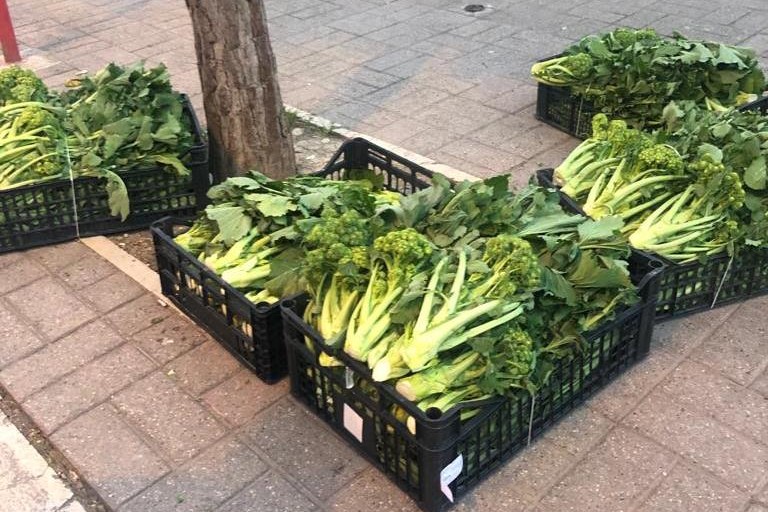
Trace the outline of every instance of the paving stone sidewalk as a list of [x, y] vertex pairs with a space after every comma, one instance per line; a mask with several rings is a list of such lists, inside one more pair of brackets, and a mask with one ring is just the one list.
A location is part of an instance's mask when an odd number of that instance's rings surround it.
[[[79, 242], [0, 257], [0, 381], [115, 511], [217, 510], [239, 512], [275, 510], [412, 511], [415, 504], [289, 396], [286, 381], [272, 387], [262, 384], [199, 329], [157, 300]], [[481, 176], [512, 169], [520, 183], [537, 167], [555, 164], [576, 142], [532, 119], [536, 91], [526, 74], [531, 61], [552, 54], [585, 33], [616, 24], [652, 24], [664, 32], [676, 27], [690, 34], [750, 45], [768, 59], [768, 7], [763, 0], [660, 1], [576, 0], [499, 0], [483, 13], [465, 14], [464, 3], [450, 0], [266, 0], [285, 102]], [[462, 500], [458, 511], [705, 511], [768, 512], [768, 346], [765, 342], [767, 299], [756, 299], [657, 327], [650, 357], [578, 410]], [[26, 64], [36, 69], [53, 85], [59, 85], [75, 71], [96, 69], [111, 61], [127, 63], [140, 58], [168, 64], [176, 87], [191, 94], [194, 106], [202, 113], [189, 19], [181, 0], [13, 0], [9, 1]]]
[[[753, 47], [764, 59], [768, 58], [768, 4], [763, 0], [637, 0], [494, 0], [483, 12], [469, 13], [462, 9], [469, 1], [443, 0], [266, 0], [272, 41], [278, 61], [281, 86], [285, 102], [353, 129], [401, 146], [477, 176], [511, 171], [518, 182], [524, 182], [536, 168], [555, 165], [572, 146], [574, 140], [534, 119], [536, 88], [527, 74], [533, 61], [556, 54], [581, 36], [617, 25], [638, 26], [649, 24], [665, 34], [677, 30], [689, 35]], [[191, 94], [193, 103], [201, 112], [200, 89], [189, 20], [184, 3], [179, 0], [9, 0], [22, 51], [51, 83], [59, 85], [76, 70], [96, 70], [110, 61], [131, 62], [140, 59], [168, 64], [176, 87]]]

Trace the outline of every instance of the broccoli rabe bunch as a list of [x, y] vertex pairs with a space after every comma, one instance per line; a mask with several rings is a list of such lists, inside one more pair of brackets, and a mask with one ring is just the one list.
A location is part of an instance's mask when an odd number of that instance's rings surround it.
[[342, 341], [351, 314], [357, 303], [368, 278], [369, 252], [373, 239], [373, 231], [370, 219], [362, 215], [356, 210], [348, 210], [343, 212], [330, 208], [323, 211], [322, 215], [305, 236], [303, 241], [306, 251], [302, 272], [307, 283], [310, 296], [310, 303], [305, 310], [305, 319], [318, 330], [329, 345], [334, 346]]
[[[697, 177], [696, 181], [686, 187], [683, 191], [672, 196], [646, 217], [629, 237], [630, 244], [639, 249], [656, 252], [675, 262], [684, 263], [722, 251], [733, 244], [738, 237], [731, 230], [744, 203], [745, 193], [739, 176], [730, 170], [711, 153], [705, 153], [696, 161], [689, 164], [689, 168]], [[723, 237], [727, 232], [731, 235], [730, 239]]]
[[0, 70], [0, 105], [6, 105], [14, 103], [45, 101], [48, 95], [48, 89], [42, 81], [33, 71], [21, 68], [17, 66], [11, 66]]
[[484, 297], [495, 299], [512, 297], [521, 290], [530, 291], [537, 289], [540, 283], [541, 273], [540, 264], [529, 242], [521, 238], [508, 234], [502, 234], [486, 240], [482, 260], [488, 267], [490, 272], [480, 272], [471, 274], [468, 280], [468, 292], [473, 299], [478, 299]]
[[697, 179], [696, 185], [700, 190], [715, 194], [723, 200], [718, 207], [738, 209], [743, 206], [745, 197], [745, 192], [739, 175], [731, 170], [727, 170], [723, 162], [716, 162], [711, 155], [705, 154], [698, 160], [689, 164], [688, 169]]
[[31, 104], [26, 106], [18, 112], [18, 116], [15, 124], [17, 132], [21, 131], [26, 132], [40, 128], [51, 129], [60, 129], [61, 123], [61, 117], [58, 111], [50, 108], [47, 108], [45, 104]]
[[531, 70], [531, 74], [540, 82], [550, 85], [561, 86], [588, 81], [593, 67], [593, 60], [591, 56], [585, 53], [577, 53], [572, 55], [567, 55], [534, 64]]
[[642, 43], [655, 42], [661, 38], [654, 29], [650, 28], [636, 29], [638, 30], [621, 27], [606, 35], [605, 41], [613, 51], [622, 51], [630, 48], [638, 42]]
[[679, 174], [684, 170], [685, 164], [679, 152], [673, 147], [667, 144], [655, 144], [641, 150], [638, 155], [640, 170], [656, 169], [665, 170], [673, 174]]
[[359, 275], [360, 271], [367, 268], [369, 248], [372, 242], [373, 234], [370, 228], [370, 221], [355, 210], [351, 210], [341, 213], [332, 209], [326, 209], [323, 213], [319, 222], [315, 224], [305, 236], [304, 243], [307, 249], [304, 273], [309, 283], [315, 286], [321, 286], [328, 276], [337, 273], [347, 277], [353, 278]]
[[391, 314], [393, 308], [406, 291], [415, 275], [429, 265], [434, 249], [433, 244], [423, 235], [411, 227], [390, 232], [375, 239], [371, 256], [369, 281], [364, 294], [354, 311], [348, 325], [344, 349], [348, 354], [359, 360], [367, 360], [369, 352], [379, 344], [392, 327]]

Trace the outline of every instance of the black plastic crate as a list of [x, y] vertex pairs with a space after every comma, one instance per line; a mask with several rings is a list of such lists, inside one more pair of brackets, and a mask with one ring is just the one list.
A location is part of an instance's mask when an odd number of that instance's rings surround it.
[[539, 83], [537, 93], [537, 100], [535, 117], [539, 120], [562, 131], [580, 139], [587, 139], [591, 134], [591, 122], [596, 111], [592, 103], [582, 97], [574, 96], [569, 87], [557, 87]]
[[[428, 512], [439, 511], [451, 506], [445, 490], [455, 498], [464, 494], [586, 399], [647, 354], [651, 337], [660, 270], [653, 261], [636, 254], [635, 270], [645, 265], [644, 271], [633, 277], [642, 298], [640, 302], [617, 315], [615, 319], [588, 334], [586, 350], [558, 364], [549, 381], [533, 399], [529, 394], [513, 399], [493, 399], [474, 403], [480, 412], [465, 422], [460, 421], [461, 412], [470, 406], [459, 406], [443, 414], [436, 410], [422, 411], [405, 399], [390, 384], [374, 382], [366, 365], [351, 358], [342, 351], [327, 348], [318, 333], [301, 319], [307, 296], [282, 301], [282, 312], [292, 394], [305, 404], [390, 478]], [[336, 357], [344, 367], [326, 367], [318, 364], [317, 354], [322, 351]], [[393, 414], [394, 405], [404, 409], [413, 419], [416, 427], [410, 428]]]
[[125, 221], [110, 215], [104, 180], [96, 178], [77, 178], [72, 182], [66, 179], [58, 181], [0, 191], [0, 253], [56, 243], [74, 239], [80, 236], [100, 235], [146, 228], [154, 221], [165, 216], [192, 217], [207, 201], [206, 194], [211, 182], [208, 166], [207, 145], [203, 139], [199, 122], [188, 100], [184, 97], [184, 112], [190, 122], [194, 135], [194, 145], [182, 156], [191, 173], [183, 177], [155, 168], [137, 169], [119, 173], [127, 188], [130, 201], [131, 212]]
[[[282, 321], [278, 305], [254, 304], [236, 289], [225, 282], [196, 258], [175, 243], [172, 238], [187, 224], [173, 218], [165, 218], [156, 223], [151, 227], [163, 293], [179, 308], [205, 329], [265, 382], [274, 383], [287, 373], [282, 333]], [[428, 187], [432, 173], [423, 167], [363, 139], [357, 138], [343, 143], [324, 169], [313, 175], [335, 179], [344, 179], [352, 171], [365, 169], [374, 171], [381, 179], [385, 188], [406, 194]]]
[[[538, 83], [537, 94], [537, 100], [535, 118], [545, 123], [582, 140], [588, 138], [591, 134], [591, 126], [592, 118], [598, 111], [590, 101], [581, 96], [573, 94], [570, 87], [559, 87]], [[768, 96], [763, 96], [755, 101], [742, 105], [739, 110], [758, 110], [764, 114], [768, 114]]]
[[[664, 271], [661, 275], [657, 300], [656, 322], [679, 317], [758, 296], [768, 294], [768, 249], [746, 248], [740, 249], [733, 259], [725, 253], [710, 257], [705, 263], [696, 262], [681, 264], [670, 261], [658, 255], [652, 256], [664, 264]], [[553, 184], [553, 169], [537, 170], [537, 179], [540, 185], [551, 188], [558, 188]], [[579, 204], [565, 194], [560, 193], [561, 205], [568, 210], [584, 214]], [[768, 101], [761, 100], [761, 109], [768, 105]], [[637, 253], [648, 255], [642, 251], [632, 250]]]
[[282, 326], [278, 305], [254, 304], [239, 291], [225, 282], [195, 257], [174, 242], [173, 237], [186, 229], [191, 223], [177, 218], [167, 217], [154, 223], [151, 228], [162, 291], [176, 306], [206, 330], [261, 379], [269, 384], [275, 382], [286, 374], [285, 350], [282, 340]]

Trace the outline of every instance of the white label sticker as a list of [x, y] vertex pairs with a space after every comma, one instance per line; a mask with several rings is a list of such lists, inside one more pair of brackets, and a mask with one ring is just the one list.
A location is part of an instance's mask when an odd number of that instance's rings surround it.
[[459, 475], [463, 468], [463, 457], [460, 453], [456, 458], [441, 471], [440, 476], [440, 489], [452, 504], [455, 501], [451, 490], [448, 485], [453, 482]]
[[343, 420], [344, 426], [359, 442], [363, 443], [363, 418], [347, 404], [344, 404], [343, 411]]

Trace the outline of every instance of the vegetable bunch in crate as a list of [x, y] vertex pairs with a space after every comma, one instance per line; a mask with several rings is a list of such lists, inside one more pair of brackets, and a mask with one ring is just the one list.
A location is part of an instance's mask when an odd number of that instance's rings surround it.
[[554, 171], [553, 182], [587, 214], [596, 220], [608, 216], [619, 216], [625, 224], [621, 232], [634, 248], [659, 255], [674, 263], [666, 278], [670, 287], [662, 286], [662, 291], [670, 296], [660, 297], [660, 307], [691, 311], [768, 291], [768, 268], [765, 263], [768, 244], [768, 189], [767, 185], [768, 117], [758, 110], [708, 111], [691, 102], [671, 102], [663, 111], [664, 125], [653, 132], [642, 132], [629, 128], [623, 120], [610, 120], [601, 113], [594, 117], [591, 137], [578, 146]]
[[[188, 175], [190, 171], [181, 159], [196, 143], [193, 122], [184, 114], [184, 97], [172, 91], [168, 71], [162, 66], [146, 70], [141, 62], [125, 68], [112, 63], [92, 76], [84, 76], [70, 80], [64, 93], [50, 91], [33, 72], [17, 67], [8, 67], [0, 71], [0, 191], [64, 180], [90, 177], [103, 178], [111, 214], [125, 220], [131, 210], [128, 191], [121, 173], [131, 169], [157, 168], [159, 172], [167, 171], [180, 176]], [[83, 211], [88, 209], [88, 204], [80, 204]]]
[[[319, 334], [328, 348], [339, 350], [368, 366], [375, 382], [392, 382], [400, 394], [424, 410], [435, 407], [444, 411], [464, 401], [534, 391], [547, 379], [554, 361], [580, 351], [583, 333], [595, 328], [638, 298], [627, 265], [628, 247], [617, 235], [623, 224], [615, 217], [594, 221], [562, 211], [558, 195], [532, 185], [512, 195], [508, 190], [507, 176], [453, 186], [437, 175], [432, 186], [379, 209], [368, 220], [346, 215], [323, 216], [306, 239], [308, 254], [304, 271], [310, 297], [303, 319]], [[318, 354], [320, 365], [333, 366], [339, 364], [328, 351]]]
[[[540, 118], [579, 136], [584, 135], [581, 110], [591, 113], [605, 113], [612, 117], [625, 120], [633, 127], [658, 126], [662, 121], [662, 109], [671, 101], [690, 100], [707, 109], [717, 111], [754, 101], [765, 89], [765, 77], [758, 64], [755, 52], [749, 49], [708, 41], [691, 40], [677, 33], [670, 37], [661, 36], [652, 29], [619, 28], [607, 33], [587, 36], [554, 58], [543, 60], [533, 65], [530, 73], [540, 84], [538, 114]], [[568, 88], [565, 96], [541, 88]]]

